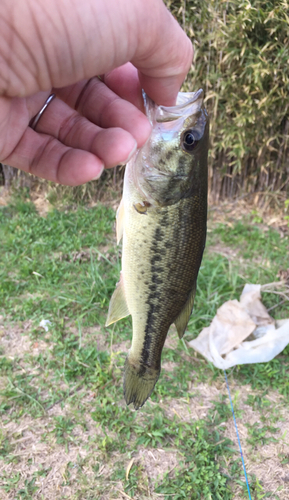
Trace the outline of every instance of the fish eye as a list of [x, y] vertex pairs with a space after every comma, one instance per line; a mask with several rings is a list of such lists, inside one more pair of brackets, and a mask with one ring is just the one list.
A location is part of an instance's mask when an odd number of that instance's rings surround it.
[[189, 132], [185, 135], [184, 140], [185, 144], [189, 146], [191, 146], [195, 141], [194, 135], [191, 133]]
[[197, 133], [196, 135], [193, 130], [187, 130], [184, 134], [182, 140], [182, 145], [184, 150], [191, 153], [198, 143]]

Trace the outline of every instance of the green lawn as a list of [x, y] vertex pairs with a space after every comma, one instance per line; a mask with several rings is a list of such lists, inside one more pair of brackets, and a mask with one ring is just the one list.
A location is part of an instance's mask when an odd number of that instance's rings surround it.
[[[114, 210], [101, 204], [92, 208], [80, 206], [73, 210], [53, 211], [41, 218], [29, 200], [20, 197], [12, 200], [9, 206], [0, 208], [0, 336], [1, 340], [0, 373], [0, 498], [6, 499], [219, 499], [248, 499], [223, 373], [204, 360], [177, 338], [173, 328], [162, 356], [163, 366], [162, 374], [151, 398], [138, 413], [125, 406], [122, 394], [122, 370], [131, 335], [131, 320], [126, 318], [109, 329], [104, 327], [109, 300], [120, 273], [120, 249], [116, 246], [114, 232]], [[270, 363], [239, 367], [227, 371], [240, 429], [251, 489], [252, 498], [288, 498], [289, 462], [288, 429], [289, 367], [289, 348]], [[276, 230], [255, 225], [254, 214], [231, 224], [210, 224], [207, 246], [199, 276], [196, 302], [185, 339], [191, 340], [209, 323], [222, 303], [229, 299], [238, 298], [246, 282], [265, 284], [276, 281], [278, 272], [288, 267], [288, 233], [282, 239]], [[288, 303], [279, 306], [280, 296], [267, 293], [262, 296], [264, 304], [279, 318], [289, 317]], [[48, 333], [38, 325], [42, 319], [50, 321]]]

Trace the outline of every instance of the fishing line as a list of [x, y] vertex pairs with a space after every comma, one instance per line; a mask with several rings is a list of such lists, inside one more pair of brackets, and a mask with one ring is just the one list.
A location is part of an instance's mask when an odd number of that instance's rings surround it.
[[236, 420], [234, 410], [233, 404], [232, 400], [228, 381], [226, 372], [224, 369], [224, 373], [228, 392], [231, 408], [232, 413], [236, 432], [242, 462], [245, 477], [249, 498], [251, 500], [252, 500], [250, 490], [245, 464], [239, 434]]

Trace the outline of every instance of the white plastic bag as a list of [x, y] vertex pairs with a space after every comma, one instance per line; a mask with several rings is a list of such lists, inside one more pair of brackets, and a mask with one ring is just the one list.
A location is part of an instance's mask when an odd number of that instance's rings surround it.
[[197, 338], [189, 342], [190, 347], [201, 354], [208, 360], [212, 362], [217, 368], [226, 369], [239, 364], [247, 364], [270, 361], [281, 352], [289, 342], [289, 319], [285, 320], [275, 326], [275, 321], [271, 318], [261, 300], [261, 285], [252, 285], [246, 284], [239, 301], [235, 300], [228, 301], [219, 308], [209, 327], [204, 328]]

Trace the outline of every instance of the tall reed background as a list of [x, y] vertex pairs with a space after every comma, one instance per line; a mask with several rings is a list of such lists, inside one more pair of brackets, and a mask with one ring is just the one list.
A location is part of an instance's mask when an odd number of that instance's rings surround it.
[[289, 3], [285, 0], [261, 1], [262, 0], [222, 1], [207, 0], [187, 1], [167, 1], [168, 7], [177, 18], [193, 42], [195, 50], [194, 64], [191, 70], [186, 87], [191, 90], [201, 86], [205, 89], [207, 107], [211, 118], [210, 180], [210, 192], [215, 197], [231, 197], [250, 192], [288, 190], [289, 182], [289, 169], [288, 142], [289, 120], [288, 110], [289, 100]]
[[[289, 149], [288, 145], [289, 121], [289, 65], [289, 5], [287, 0], [264, 1], [260, 0], [235, 0], [231, 1], [217, 0], [167, 0], [166, 4], [193, 42], [195, 53], [194, 62], [183, 89], [192, 91], [202, 87], [205, 92], [205, 99], [211, 120], [211, 140], [209, 160], [209, 186], [211, 199], [216, 202], [220, 199], [247, 196], [251, 193], [281, 194], [284, 200], [289, 195]], [[41, 187], [59, 196], [69, 191], [73, 198], [95, 199], [109, 187], [116, 189], [121, 185], [122, 173], [115, 171], [106, 173], [100, 181], [76, 188], [55, 187], [41, 181]], [[16, 177], [18, 183], [35, 187], [40, 185], [24, 174], [18, 174], [12, 169], [4, 166], [0, 171], [0, 183], [8, 185], [14, 182]]]

